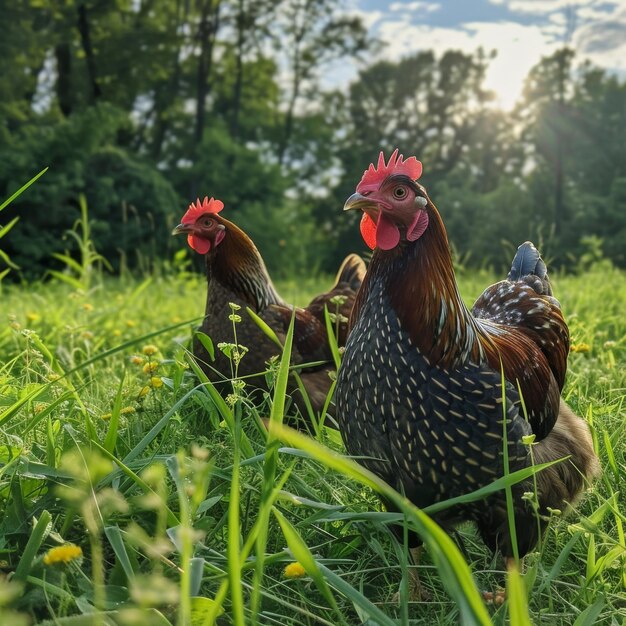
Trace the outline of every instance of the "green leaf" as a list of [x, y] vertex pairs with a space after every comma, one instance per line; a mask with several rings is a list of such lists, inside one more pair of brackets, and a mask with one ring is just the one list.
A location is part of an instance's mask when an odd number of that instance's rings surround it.
[[115, 398], [114, 405], [112, 409], [107, 432], [104, 443], [104, 447], [108, 452], [112, 453], [114, 452], [118, 433], [121, 408], [123, 396], [123, 387], [127, 370], [124, 370], [122, 374]]
[[216, 607], [216, 603], [213, 599], [197, 596], [191, 597], [191, 626], [207, 626], [207, 619], [216, 614], [218, 616], [224, 614], [224, 609], [221, 607]]
[[49, 270], [48, 274], [57, 279], [69, 285], [77, 290], [82, 290], [83, 286], [82, 282], [71, 276], [55, 270]]
[[206, 334], [200, 331], [195, 332], [195, 336], [200, 342], [207, 352], [212, 362], [215, 360], [215, 352], [214, 345], [210, 337]]
[[240, 461], [240, 448], [238, 435], [241, 431], [240, 424], [236, 424], [233, 433], [235, 442], [231, 481], [229, 496], [227, 538], [227, 548], [228, 570], [231, 593], [231, 604], [232, 620], [235, 626], [245, 626], [244, 605], [241, 578], [240, 539]]
[[509, 473], [504, 476], [497, 479], [488, 485], [466, 494], [435, 503], [424, 508], [423, 511], [431, 515], [459, 504], [464, 504], [483, 499], [493, 493], [504, 490], [506, 488], [523, 481], [535, 474], [551, 466], [565, 461], [568, 457], [528, 467]]
[[15, 217], [5, 226], [1, 228], [0, 229], [0, 238], [4, 237], [13, 227], [18, 221], [20, 217]]
[[251, 605], [252, 621], [256, 622], [261, 600], [261, 591], [263, 584], [264, 559], [269, 529], [269, 518], [272, 505], [271, 495], [274, 490], [278, 456], [277, 451], [278, 443], [274, 434], [274, 427], [283, 423], [285, 402], [288, 380], [295, 321], [295, 315], [292, 316], [287, 333], [275, 384], [264, 460], [261, 499], [258, 514], [261, 522], [255, 545], [256, 557], [254, 581], [251, 598]]
[[531, 626], [530, 617], [528, 611], [528, 601], [523, 580], [516, 565], [515, 564], [508, 569], [507, 582], [507, 596], [509, 609], [510, 621], [511, 626]]
[[337, 342], [332, 324], [328, 310], [326, 304], [324, 307], [324, 315], [329, 344], [333, 357], [336, 369], [339, 369], [341, 363], [341, 359]]
[[605, 600], [601, 598], [594, 603], [595, 604], [589, 606], [579, 614], [572, 626], [593, 626], [597, 624], [597, 620], [605, 605]]
[[116, 526], [107, 526], [103, 529], [108, 540], [128, 580], [131, 581], [135, 578], [135, 572], [122, 537], [122, 531]]
[[29, 187], [45, 173], [48, 169], [48, 166], [32, 178], [25, 184], [13, 194], [4, 202], [0, 206], [0, 211], [1, 211]]
[[44, 510], [32, 531], [13, 576], [13, 580], [20, 581], [25, 581], [27, 578], [33, 563], [36, 557], [41, 545], [49, 533], [51, 528], [51, 516], [49, 512]]
[[277, 345], [282, 348], [283, 346], [275, 332], [266, 323], [263, 319], [259, 316], [250, 308], [246, 306], [246, 310], [252, 319], [265, 334]]

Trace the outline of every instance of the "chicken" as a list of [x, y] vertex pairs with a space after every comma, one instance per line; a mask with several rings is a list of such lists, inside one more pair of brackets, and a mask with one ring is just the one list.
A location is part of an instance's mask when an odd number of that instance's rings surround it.
[[[196, 337], [192, 348], [197, 361], [210, 380], [216, 383], [224, 393], [230, 392], [230, 385], [219, 384], [232, 379], [235, 373], [254, 389], [266, 390], [267, 384], [265, 375], [268, 360], [281, 353], [279, 347], [270, 340], [244, 310], [248, 307], [262, 318], [283, 342], [294, 311], [278, 294], [269, 276], [261, 255], [250, 238], [233, 223], [218, 215], [225, 205], [219, 200], [206, 198], [191, 205], [172, 234], [187, 234], [189, 244], [197, 253], [205, 255], [208, 286], [204, 321], [199, 330], [209, 336], [215, 346], [221, 343], [235, 343], [230, 302], [241, 307], [241, 321], [236, 325], [237, 343], [249, 350], [241, 359], [235, 372], [234, 363], [221, 351], [216, 348], [213, 362], [201, 341]], [[329, 372], [334, 366], [324, 319], [324, 304], [332, 312], [349, 313], [365, 272], [365, 266], [361, 258], [351, 254], [344, 261], [338, 273], [334, 287], [327, 293], [317, 296], [308, 308], [295, 308], [295, 319], [292, 361], [294, 365], [304, 365], [300, 374], [314, 411], [319, 412], [323, 407], [332, 383]], [[295, 381], [291, 380], [289, 390], [303, 415], [307, 415], [305, 402], [297, 388]], [[339, 324], [339, 334], [344, 342], [347, 331], [347, 314], [346, 321]], [[340, 305], [335, 303], [334, 296], [341, 296]]]
[[[491, 483], [506, 472], [503, 450], [507, 444], [510, 473], [532, 464], [530, 438], [535, 464], [570, 457], [536, 474], [540, 515], [546, 515], [549, 508], [565, 510], [599, 471], [588, 426], [559, 398], [565, 378], [570, 336], [558, 303], [552, 296], [546, 268], [534, 246], [528, 242], [519, 247], [507, 279], [488, 287], [469, 311], [457, 289], [445, 228], [439, 214], [423, 187], [415, 182], [423, 169], [415, 157], [404, 160], [396, 149], [386, 164], [382, 152], [377, 165], [370, 165], [343, 210], [362, 210], [361, 234], [374, 253], [352, 311], [350, 332], [336, 386], [336, 417], [348, 452], [420, 507], [472, 492]], [[493, 550], [499, 549], [508, 561], [514, 554], [508, 523], [504, 491], [482, 501], [446, 509], [435, 517], [446, 530], [467, 519], [475, 522], [485, 543]], [[532, 549], [540, 537], [533, 507], [522, 494], [533, 490], [532, 480], [513, 486], [516, 537], [520, 556]], [[504, 441], [503, 411], [506, 417], [506, 437]]]

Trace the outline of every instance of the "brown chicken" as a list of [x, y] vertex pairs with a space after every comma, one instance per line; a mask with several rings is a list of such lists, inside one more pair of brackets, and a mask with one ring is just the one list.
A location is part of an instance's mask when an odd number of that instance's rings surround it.
[[[540, 516], [548, 515], [548, 508], [565, 510], [599, 471], [588, 426], [560, 398], [566, 372], [569, 336], [558, 302], [553, 298], [546, 268], [534, 246], [528, 242], [520, 246], [507, 279], [491, 286], [481, 295], [470, 312], [457, 289], [445, 228], [438, 212], [423, 187], [415, 182], [423, 169], [414, 156], [404, 161], [395, 151], [387, 164], [381, 152], [377, 167], [371, 165], [343, 209], [364, 211], [360, 228], [365, 241], [375, 251], [353, 308], [349, 336], [336, 387], [336, 415], [348, 453], [360, 457], [360, 462], [421, 507], [472, 492], [493, 482], [504, 473], [503, 404], [505, 409], [509, 472], [524, 468], [532, 464], [530, 440], [534, 434], [534, 464], [567, 458], [536, 475]], [[447, 529], [464, 520], [475, 521], [485, 543], [508, 559], [514, 556], [503, 491], [482, 501], [451, 507], [435, 517]], [[533, 491], [532, 480], [513, 486], [516, 539], [521, 557], [535, 546], [545, 518], [538, 519], [524, 492]]]
[[[345, 343], [348, 317], [365, 272], [365, 265], [360, 257], [352, 254], [345, 259], [337, 275], [335, 284], [329, 292], [317, 296], [307, 308], [298, 308], [287, 304], [276, 291], [259, 252], [250, 238], [239, 227], [217, 214], [223, 209], [222, 201], [205, 198], [203, 202], [192, 203], [172, 234], [188, 234], [188, 243], [197, 252], [206, 256], [207, 297], [204, 321], [199, 330], [210, 337], [216, 349], [214, 362], [199, 339], [194, 340], [193, 351], [198, 363], [208, 377], [225, 393], [230, 392], [230, 382], [235, 372], [233, 362], [216, 346], [221, 343], [234, 343], [231, 302], [239, 306], [241, 321], [236, 324], [237, 343], [249, 349], [238, 364], [237, 373], [253, 389], [267, 390], [266, 370], [268, 360], [280, 354], [280, 350], [246, 313], [247, 306], [264, 320], [283, 342], [295, 308], [295, 319], [292, 364], [303, 366], [299, 372], [314, 411], [318, 414], [323, 407], [332, 383], [329, 373], [334, 367], [324, 319], [324, 304], [332, 312], [339, 312], [339, 345]], [[307, 414], [305, 402], [292, 378], [288, 389], [303, 416]], [[342, 296], [340, 306], [334, 300], [334, 296]]]

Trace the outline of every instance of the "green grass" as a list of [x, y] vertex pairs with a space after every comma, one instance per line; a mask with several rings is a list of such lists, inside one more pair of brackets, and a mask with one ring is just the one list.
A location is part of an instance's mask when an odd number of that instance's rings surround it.
[[[452, 624], [463, 623], [623, 624], [626, 619], [626, 545], [624, 541], [626, 465], [626, 275], [600, 265], [582, 277], [556, 276], [553, 282], [571, 328], [575, 351], [571, 356], [565, 399], [591, 423], [604, 474], [570, 518], [554, 517], [542, 545], [527, 559], [521, 576], [513, 572], [506, 581], [501, 563], [487, 552], [470, 525], [461, 527], [462, 552], [423, 515], [355, 464], [336, 454], [344, 450], [335, 432], [323, 427], [315, 442], [282, 428], [286, 360], [272, 370], [277, 382], [273, 396], [253, 405], [242, 388], [226, 401], [193, 373], [186, 348], [204, 306], [205, 280], [185, 274], [137, 281], [92, 279], [87, 293], [61, 280], [25, 288], [2, 286], [0, 329], [0, 565], [4, 574], [0, 597], [0, 623], [20, 624], [19, 619], [64, 624], [294, 624]], [[428, 547], [419, 573], [432, 598], [426, 603], [392, 603], [406, 568], [406, 554], [387, 529], [391, 516], [380, 509], [377, 491], [396, 499], [408, 524], [422, 530]], [[285, 298], [300, 304], [331, 283], [331, 279], [278, 285]], [[81, 546], [83, 556], [66, 564], [45, 565], [42, 558], [50, 549], [68, 542]], [[491, 589], [506, 582], [511, 600], [498, 610], [478, 602], [476, 588]], [[483, 272], [461, 275], [462, 292], [469, 302], [495, 277]], [[298, 560], [306, 572], [302, 578], [285, 577], [284, 566]], [[260, 421], [267, 416], [272, 424], [269, 437]]]

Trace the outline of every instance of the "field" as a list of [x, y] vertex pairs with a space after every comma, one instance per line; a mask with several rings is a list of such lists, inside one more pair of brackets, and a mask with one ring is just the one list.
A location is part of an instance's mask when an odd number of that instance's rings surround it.
[[[321, 426], [316, 442], [277, 428], [282, 444], [269, 437], [260, 418], [281, 421], [285, 367], [274, 366], [276, 393], [257, 406], [247, 400], [245, 387], [224, 401], [194, 375], [188, 356], [189, 338], [204, 308], [205, 280], [179, 268], [145, 279], [104, 279], [83, 271], [71, 285], [59, 279], [22, 288], [4, 285], [0, 294], [0, 545], [0, 623], [5, 624], [203, 624], [454, 624], [458, 623], [616, 625], [626, 623], [625, 477], [626, 473], [626, 275], [602, 263], [577, 276], [554, 276], [555, 293], [561, 301], [572, 333], [572, 351], [565, 398], [591, 425], [604, 474], [568, 519], [555, 512], [542, 545], [526, 559], [520, 573], [503, 574], [501, 561], [489, 554], [469, 525], [452, 540], [442, 537], [424, 514], [404, 505], [407, 522], [422, 529], [428, 547], [419, 573], [432, 598], [423, 604], [406, 602], [406, 549], [391, 536], [375, 490], [385, 489], [340, 456], [343, 444], [335, 431]], [[331, 280], [277, 285], [287, 299], [302, 304]], [[496, 277], [479, 271], [458, 277], [468, 303]], [[485, 605], [476, 591], [507, 585], [509, 599], [501, 608]]]

